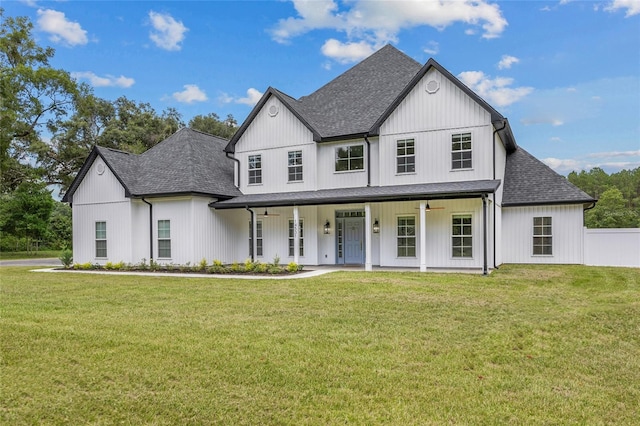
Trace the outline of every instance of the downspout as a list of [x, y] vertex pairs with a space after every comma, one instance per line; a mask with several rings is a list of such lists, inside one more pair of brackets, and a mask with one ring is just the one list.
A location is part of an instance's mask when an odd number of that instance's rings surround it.
[[254, 262], [254, 217], [255, 213], [247, 206], [244, 208], [249, 212], [251, 217], [250, 220], [250, 255], [251, 261]]
[[368, 139], [368, 134], [364, 134], [364, 139], [367, 145], [367, 187], [371, 187], [371, 163], [370, 146], [370, 142]]
[[487, 194], [482, 194], [483, 212], [483, 275], [488, 275], [487, 254], [487, 202], [486, 197], [487, 199]]
[[[493, 268], [498, 269], [496, 262], [496, 200], [496, 194], [494, 191], [493, 210]], [[502, 128], [494, 130], [493, 135], [493, 180], [497, 179], [496, 178], [496, 134], [506, 128], [506, 120], [503, 120], [503, 124]]]
[[240, 160], [239, 160], [236, 158], [229, 155], [232, 153], [226, 152], [225, 154], [227, 158], [231, 159], [236, 162], [238, 167], [237, 168], [238, 171], [237, 188], [240, 188], [240, 174], [241, 176], [240, 167]]
[[143, 198], [141, 200], [148, 205], [149, 205], [149, 233], [150, 231], [149, 240], [149, 245], [150, 255], [149, 253], [150, 262], [150, 264], [153, 259], [153, 212], [152, 208], [153, 208], [152, 204]]

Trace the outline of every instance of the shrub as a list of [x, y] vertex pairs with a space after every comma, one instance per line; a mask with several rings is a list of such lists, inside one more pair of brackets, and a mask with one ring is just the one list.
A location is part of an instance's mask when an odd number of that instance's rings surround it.
[[110, 261], [105, 264], [104, 269], [109, 270], [113, 270], [114, 268], [114, 264]]
[[122, 261], [119, 262], [114, 264], [113, 265], [113, 269], [116, 270], [122, 270], [126, 268], [126, 264]]
[[148, 269], [148, 265], [146, 263], [146, 258], [142, 258], [144, 259], [141, 259], [140, 263], [136, 265], [136, 268], [144, 271]]
[[235, 273], [242, 272], [244, 271], [243, 265], [242, 265], [237, 262], [233, 262], [231, 266], [230, 267], [231, 272]]
[[257, 273], [264, 273], [268, 271], [269, 265], [265, 263], [259, 262], [257, 262], [254, 267], [254, 271]]
[[59, 259], [63, 265], [63, 267], [67, 269], [70, 268], [73, 263], [73, 253], [70, 249], [66, 249], [64, 250], [63, 250], [59, 258]]
[[225, 267], [221, 261], [216, 259], [214, 259], [212, 266], [208, 269], [209, 273], [219, 274], [226, 273], [227, 271]]
[[268, 268], [267, 272], [270, 274], [279, 274], [282, 272], [282, 268], [280, 266], [270, 265]]
[[244, 268], [245, 272], [253, 272], [255, 268], [256, 264], [249, 259], [247, 259], [244, 264]]
[[207, 260], [204, 257], [199, 263], [196, 268], [197, 270], [202, 272], [206, 271], [208, 264]]
[[294, 262], [290, 262], [287, 266], [286, 269], [288, 272], [293, 273], [294, 273], [301, 269], [300, 268], [298, 264]]
[[159, 264], [155, 261], [152, 259], [150, 259], [149, 265], [149, 269], [152, 271], [157, 271], [159, 268]]
[[277, 267], [279, 267], [280, 261], [280, 257], [276, 254], [273, 260], [272, 265], [272, 266]]

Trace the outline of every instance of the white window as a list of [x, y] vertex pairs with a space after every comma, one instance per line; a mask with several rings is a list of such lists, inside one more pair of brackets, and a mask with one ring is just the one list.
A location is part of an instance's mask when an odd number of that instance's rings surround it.
[[552, 217], [533, 217], [533, 255], [553, 255], [552, 244]]
[[289, 151], [288, 154], [288, 181], [291, 182], [302, 181], [303, 179], [302, 151]]
[[459, 169], [468, 169], [472, 168], [472, 148], [471, 133], [452, 134], [452, 169], [456, 170]]
[[107, 258], [107, 235], [106, 222], [102, 221], [95, 222], [95, 258]]
[[170, 220], [158, 220], [158, 258], [171, 258], [171, 245]]
[[[263, 256], [263, 229], [261, 220], [256, 220], [256, 251], [255, 256], [259, 257]], [[252, 238], [253, 230], [251, 226], [251, 222], [249, 222], [249, 233], [250, 237], [249, 240], [250, 254], [253, 250], [252, 243], [253, 243]]]
[[416, 221], [415, 216], [403, 216], [397, 218], [397, 257], [416, 257]]
[[261, 155], [250, 155], [248, 158], [248, 184], [262, 184], [262, 172]]
[[[289, 257], [294, 257], [294, 245], [296, 234], [293, 220], [289, 220], [288, 234], [289, 246]], [[299, 256], [304, 256], [304, 231], [303, 220], [299, 220], [299, 230], [298, 234], [299, 242]]]
[[472, 215], [454, 215], [452, 219], [452, 257], [457, 258], [471, 258], [473, 254], [472, 245], [473, 241], [472, 232]]
[[364, 170], [364, 145], [354, 145], [356, 146], [340, 147], [336, 148], [335, 167], [335, 171], [339, 172], [342, 171]]
[[397, 174], [406, 173], [411, 173], [415, 172], [415, 143], [414, 139], [407, 139], [403, 140], [397, 140]]

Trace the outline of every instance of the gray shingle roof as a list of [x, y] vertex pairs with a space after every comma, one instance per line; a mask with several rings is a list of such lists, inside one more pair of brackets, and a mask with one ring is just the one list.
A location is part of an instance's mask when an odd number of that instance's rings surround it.
[[211, 203], [210, 206], [219, 209], [226, 209], [250, 207], [266, 207], [304, 205], [341, 204], [350, 203], [418, 200], [454, 198], [463, 198], [478, 197], [485, 193], [493, 193], [500, 185], [500, 180], [478, 180], [476, 181], [448, 182], [403, 185], [330, 189], [312, 191], [254, 194], [244, 195], [228, 200]]
[[509, 206], [553, 204], [571, 204], [590, 203], [596, 200], [569, 182], [565, 177], [561, 176], [519, 146], [518, 149], [507, 156], [504, 183], [503, 199], [502, 206]]
[[100, 155], [125, 188], [127, 196], [135, 197], [178, 194], [201, 194], [227, 198], [242, 194], [234, 185], [234, 162], [226, 157], [223, 149], [227, 142], [223, 139], [187, 128], [183, 128], [144, 153], [137, 155], [102, 147], [95, 147], [64, 198], [65, 201], [72, 201], [73, 194], [95, 158]]

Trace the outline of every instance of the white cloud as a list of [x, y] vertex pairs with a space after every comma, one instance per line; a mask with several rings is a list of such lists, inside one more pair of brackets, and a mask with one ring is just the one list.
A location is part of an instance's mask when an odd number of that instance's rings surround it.
[[177, 92], [173, 93], [172, 97], [177, 101], [182, 103], [186, 103], [190, 104], [194, 102], [203, 102], [208, 100], [206, 93], [200, 89], [197, 85], [189, 84], [183, 86], [185, 90], [181, 92]]
[[38, 28], [43, 31], [50, 34], [50, 40], [57, 43], [59, 42], [71, 46], [88, 44], [87, 31], [82, 29], [79, 23], [67, 20], [65, 14], [61, 12], [49, 9], [38, 9], [37, 13], [38, 17]]
[[426, 46], [423, 50], [424, 52], [430, 55], [437, 55], [439, 52], [439, 43], [435, 41], [431, 41], [427, 43], [427, 48]]
[[358, 61], [370, 56], [376, 49], [368, 43], [364, 41], [356, 43], [343, 43], [334, 39], [328, 39], [322, 47], [321, 50], [324, 55], [337, 61], [344, 64]]
[[511, 68], [512, 65], [518, 63], [520, 60], [516, 57], [508, 55], [503, 55], [499, 63], [498, 64], [498, 69], [507, 69]]
[[614, 0], [604, 9], [607, 11], [614, 12], [620, 9], [626, 9], [626, 13], [625, 16], [628, 17], [635, 15], [640, 14], [640, 1], [636, 0]]
[[254, 88], [248, 88], [246, 97], [238, 97], [240, 98], [233, 97], [225, 93], [221, 94], [218, 99], [222, 103], [232, 103], [243, 104], [247, 105], [252, 106], [256, 105], [263, 95], [263, 93]]
[[188, 29], [181, 21], [176, 21], [170, 14], [163, 14], [152, 11], [149, 12], [149, 17], [151, 24], [155, 31], [151, 31], [149, 35], [150, 39], [159, 47], [166, 50], [174, 51], [179, 50], [182, 48], [181, 44]]
[[510, 105], [518, 101], [532, 92], [534, 88], [528, 87], [507, 87], [513, 84], [513, 79], [503, 77], [499, 77], [492, 79], [480, 71], [467, 71], [459, 74], [458, 78], [480, 96], [493, 106], [502, 107]]
[[76, 79], [85, 79], [89, 81], [92, 86], [97, 87], [116, 87], [127, 88], [132, 86], [136, 81], [132, 78], [122, 76], [116, 77], [111, 75], [107, 75], [103, 77], [101, 77], [92, 72], [88, 71], [86, 72], [72, 72], [71, 76]]
[[508, 24], [497, 4], [479, 0], [441, 1], [407, 1], [399, 2], [356, 0], [339, 4], [332, 0], [292, 0], [298, 16], [279, 20], [276, 26], [269, 31], [276, 42], [285, 43], [297, 36], [317, 29], [329, 29], [345, 33], [350, 41], [344, 45], [367, 43], [371, 47], [378, 47], [391, 42], [397, 42], [398, 33], [402, 30], [422, 26], [430, 26], [441, 30], [455, 23], [462, 22], [475, 28], [481, 27], [484, 39], [499, 37]]
[[568, 172], [576, 170], [579, 170], [583, 168], [582, 164], [578, 161], [574, 159], [545, 158], [541, 161], [554, 170], [558, 172]]
[[640, 149], [635, 151], [616, 151], [606, 152], [592, 153], [587, 155], [587, 157], [592, 158], [600, 158], [623, 157], [633, 157], [635, 156], [640, 157]]

